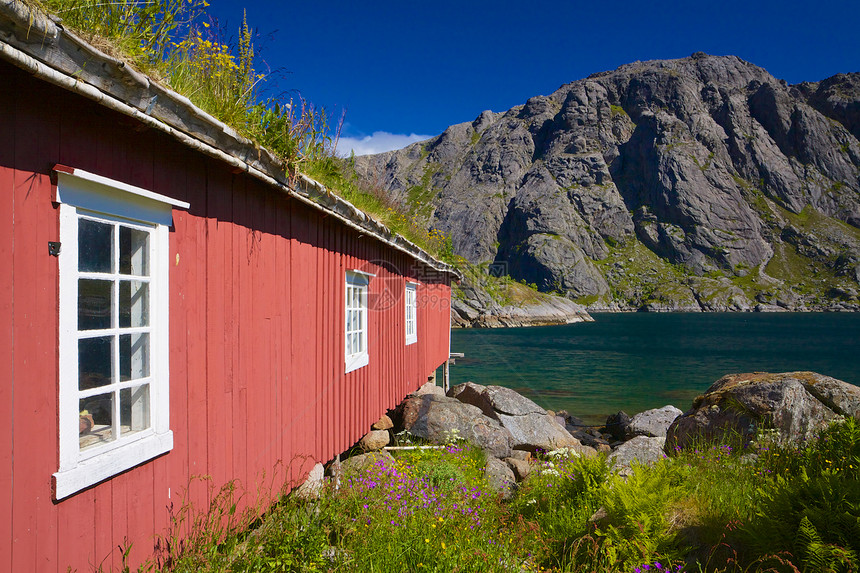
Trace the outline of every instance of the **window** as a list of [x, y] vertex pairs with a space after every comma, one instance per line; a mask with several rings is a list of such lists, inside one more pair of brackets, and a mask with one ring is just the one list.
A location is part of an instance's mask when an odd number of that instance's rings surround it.
[[368, 342], [367, 305], [368, 284], [372, 275], [358, 271], [347, 271], [346, 276], [345, 353], [345, 371], [349, 372], [369, 364]]
[[60, 468], [54, 475], [57, 500], [170, 450], [174, 439], [169, 429], [168, 392], [168, 300], [169, 226], [172, 222], [172, 206], [188, 207], [188, 204], [78, 170], [57, 166], [57, 199], [60, 216], [59, 292], [59, 349], [60, 365], [59, 398]]
[[414, 283], [407, 283], [405, 289], [405, 336], [407, 345], [417, 342], [417, 285]]

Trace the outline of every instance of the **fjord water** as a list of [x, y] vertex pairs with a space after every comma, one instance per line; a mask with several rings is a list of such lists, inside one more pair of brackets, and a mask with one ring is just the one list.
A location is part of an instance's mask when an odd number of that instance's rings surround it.
[[595, 322], [546, 327], [454, 330], [451, 351], [466, 353], [451, 368], [451, 383], [472, 382], [510, 387], [550, 410], [564, 409], [592, 423], [604, 422], [606, 415], [622, 410], [630, 414], [670, 404], [687, 411], [694, 397], [703, 393], [712, 383], [725, 374], [742, 372], [811, 370], [860, 385], [860, 314], [848, 313], [594, 313]]

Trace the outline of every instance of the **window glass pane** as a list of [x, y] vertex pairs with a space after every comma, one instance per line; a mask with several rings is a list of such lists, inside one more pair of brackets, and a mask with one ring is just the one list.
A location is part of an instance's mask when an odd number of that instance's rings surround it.
[[102, 329], [111, 328], [112, 290], [112, 281], [106, 280], [79, 279], [78, 286], [78, 330]]
[[79, 340], [78, 358], [79, 362], [79, 390], [85, 390], [110, 384], [112, 380], [112, 343], [113, 337], [107, 336]]
[[138, 333], [134, 334], [126, 334], [120, 335], [120, 381], [125, 381], [143, 378], [149, 376], [149, 352], [150, 338], [148, 333]]
[[142, 230], [120, 226], [120, 273], [128, 275], [149, 276], [149, 232]]
[[119, 326], [124, 328], [131, 327], [141, 327], [149, 325], [149, 283], [138, 281], [120, 281], [119, 288]]
[[144, 430], [150, 427], [150, 409], [149, 384], [144, 384], [133, 388], [128, 388], [120, 390], [120, 432], [123, 436]]
[[347, 355], [351, 355], [354, 353], [353, 348], [353, 334], [349, 333], [348, 333], [346, 337], [346, 353]]
[[79, 259], [78, 264], [79, 271], [86, 272], [113, 272], [113, 225], [81, 218], [78, 222], [78, 255]]
[[113, 433], [113, 393], [107, 393], [80, 399], [79, 404], [79, 445], [81, 450], [97, 445], [112, 441], [115, 437]]

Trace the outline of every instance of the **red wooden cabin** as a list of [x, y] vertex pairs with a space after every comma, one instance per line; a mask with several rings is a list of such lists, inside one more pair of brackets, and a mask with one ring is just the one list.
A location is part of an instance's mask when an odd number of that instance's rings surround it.
[[90, 47], [45, 18], [32, 18], [20, 4], [0, 4], [0, 305], [4, 317], [0, 329], [0, 571], [35, 571], [113, 569], [120, 565], [118, 546], [131, 546], [131, 566], [151, 557], [155, 538], [168, 528], [170, 504], [205, 506], [213, 491], [232, 480], [252, 498], [259, 492], [268, 500], [301, 479], [314, 462], [326, 462], [356, 442], [380, 415], [422, 384], [449, 355], [450, 284], [454, 271], [310, 181], [291, 187], [275, 161], [187, 102]]

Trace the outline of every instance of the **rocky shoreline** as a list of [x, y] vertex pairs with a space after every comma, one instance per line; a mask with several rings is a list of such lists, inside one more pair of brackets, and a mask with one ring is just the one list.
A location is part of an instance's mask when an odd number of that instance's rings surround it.
[[592, 312], [655, 312], [659, 313], [678, 312], [747, 312], [770, 313], [793, 312], [860, 312], [860, 303], [849, 300], [828, 300], [812, 303], [796, 297], [785, 296], [769, 299], [749, 299], [736, 291], [728, 298], [715, 296], [708, 298], [693, 295], [694, 291], [689, 291], [689, 300], [656, 299], [640, 305], [634, 305], [613, 301], [600, 300], [584, 305], [564, 297], [552, 294], [535, 292], [525, 285], [510, 281], [502, 282], [502, 287], [494, 286], [472, 276], [455, 288], [452, 299], [451, 328], [494, 328], [559, 325], [593, 321]]
[[[847, 417], [860, 418], [860, 387], [815, 372], [762, 373], [730, 374], [719, 379], [684, 412], [671, 405], [630, 416], [621, 411], [608, 417], [602, 426], [589, 425], [566, 412], [550, 412], [510, 389], [494, 385], [483, 386], [469, 382], [452, 387], [447, 394], [431, 382], [405, 398], [403, 402], [380, 418], [353, 448], [328, 465], [327, 473], [334, 477], [375, 464], [393, 462], [389, 444], [405, 436], [436, 446], [466, 441], [484, 450], [487, 460], [485, 471], [489, 482], [504, 498], [512, 495], [519, 483], [530, 474], [536, 455], [557, 453], [590, 457], [607, 454], [611, 470], [625, 476], [635, 464], [650, 464], [683, 449], [698, 447], [710, 440], [749, 449], [752, 454], [769, 444], [803, 445], [834, 421]], [[318, 463], [307, 482], [297, 489], [297, 495], [314, 495], [324, 478], [324, 467]]]
[[532, 299], [519, 304], [500, 304], [484, 292], [472, 287], [463, 287], [459, 292], [461, 296], [452, 298], [451, 327], [456, 328], [493, 328], [560, 325], [594, 320], [582, 306], [566, 298], [535, 292]]

